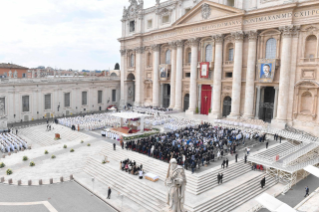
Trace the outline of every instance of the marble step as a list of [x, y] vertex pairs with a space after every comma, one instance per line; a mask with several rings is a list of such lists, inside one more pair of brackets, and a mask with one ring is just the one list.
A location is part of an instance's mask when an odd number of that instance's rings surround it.
[[266, 176], [266, 186], [262, 190], [260, 186], [260, 182], [262, 175], [261, 173], [260, 175], [239, 185], [236, 187], [223, 193], [218, 196], [211, 199], [194, 208], [196, 212], [200, 212], [215, 211], [217, 212], [222, 211], [230, 211], [229, 207], [230, 208], [234, 208], [238, 207], [245, 202], [248, 201], [254, 197], [275, 185], [277, 181], [269, 176]]
[[[134, 178], [135, 176], [130, 175], [125, 172], [124, 176], [122, 171], [116, 171], [110, 167], [106, 167], [104, 166], [94, 159], [90, 159], [87, 166], [85, 167], [84, 171], [93, 176], [102, 182], [108, 185], [112, 185], [118, 190], [133, 201], [139, 204], [145, 208], [151, 211], [158, 211], [165, 206], [165, 201], [164, 203], [166, 197], [164, 193], [157, 191], [150, 187], [140, 183], [142, 182]], [[126, 173], [129, 176], [125, 176]]]

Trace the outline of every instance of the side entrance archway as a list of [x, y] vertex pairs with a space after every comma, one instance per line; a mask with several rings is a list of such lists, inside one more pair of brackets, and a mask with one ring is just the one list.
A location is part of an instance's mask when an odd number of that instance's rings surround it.
[[189, 94], [186, 94], [184, 97], [184, 113], [189, 107]]

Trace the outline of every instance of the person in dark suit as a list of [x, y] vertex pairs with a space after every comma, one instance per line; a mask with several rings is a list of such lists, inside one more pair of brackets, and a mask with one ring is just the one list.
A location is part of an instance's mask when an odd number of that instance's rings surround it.
[[265, 177], [263, 177], [260, 183], [261, 183], [261, 189], [262, 187], [262, 190], [265, 185], [266, 181]]
[[280, 143], [281, 143], [282, 137], [278, 138], [280, 139]]
[[266, 143], [266, 149], [268, 149], [268, 140]]
[[219, 172], [217, 176], [218, 184], [220, 183], [220, 174]]
[[226, 163], [225, 159], [224, 159], [221, 165], [221, 168], [225, 169], [223, 168], [225, 168], [225, 163]]
[[220, 176], [220, 182], [222, 185], [223, 179], [223, 173], [221, 173]]
[[116, 150], [116, 145], [114, 141], [113, 145], [113, 149]]
[[238, 157], [238, 153], [236, 153], [235, 157], [235, 161], [237, 164]]
[[247, 155], [245, 153], [244, 162], [247, 163]]
[[110, 199], [111, 195], [111, 191], [112, 192], [110, 187], [108, 187], [108, 194], [107, 199]]
[[306, 193], [304, 197], [309, 196], [309, 189], [307, 185], [305, 189]]
[[226, 163], [225, 161], [226, 165], [226, 168], [228, 168], [228, 164], [229, 162], [227, 157], [226, 159]]

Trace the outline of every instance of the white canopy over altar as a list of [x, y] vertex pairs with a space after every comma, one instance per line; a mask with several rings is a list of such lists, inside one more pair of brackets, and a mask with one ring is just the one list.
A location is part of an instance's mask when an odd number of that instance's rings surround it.
[[121, 112], [119, 113], [113, 113], [109, 115], [116, 117], [117, 117], [121, 119], [121, 128], [123, 125], [123, 119], [139, 119], [140, 121], [140, 132], [144, 132], [144, 123], [145, 121], [143, 120], [147, 117], [153, 117], [150, 115], [145, 114], [130, 112]]

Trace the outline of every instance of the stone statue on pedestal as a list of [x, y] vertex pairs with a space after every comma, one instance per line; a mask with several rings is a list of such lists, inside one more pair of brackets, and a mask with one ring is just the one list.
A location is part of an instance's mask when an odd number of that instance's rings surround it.
[[15, 70], [14, 74], [14, 78], [17, 78], [17, 71]]
[[9, 74], [9, 78], [12, 78], [12, 71], [10, 69]]
[[186, 184], [187, 183], [185, 174], [184, 170], [181, 166], [177, 165], [177, 163], [176, 159], [172, 158], [170, 161], [169, 169], [167, 175], [165, 182], [165, 185], [169, 187], [167, 198], [168, 209], [164, 211], [175, 212], [185, 212], [184, 207], [185, 196]]
[[5, 111], [5, 98], [0, 98], [0, 130], [8, 129], [7, 128], [7, 117]]

